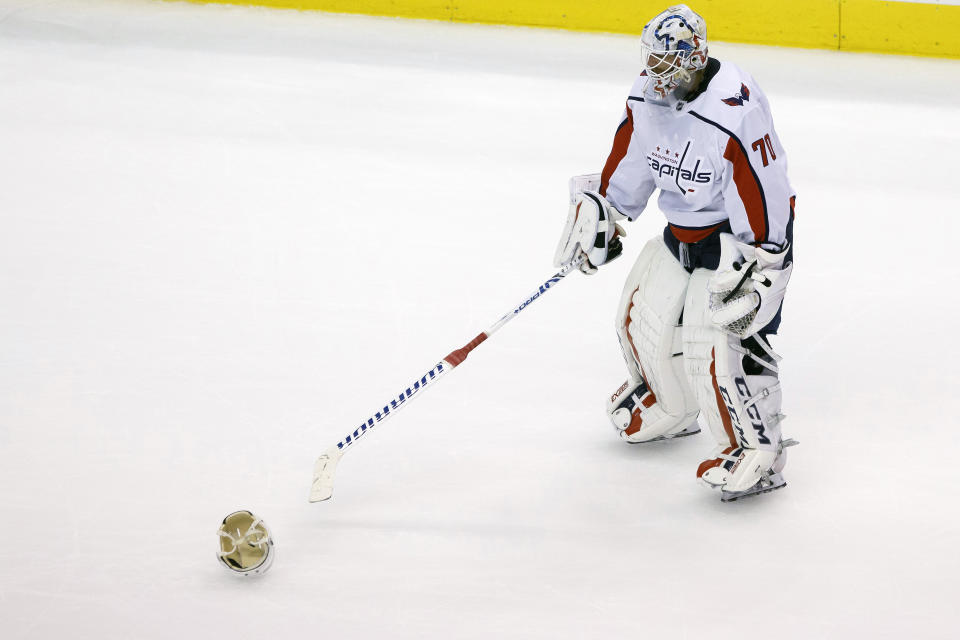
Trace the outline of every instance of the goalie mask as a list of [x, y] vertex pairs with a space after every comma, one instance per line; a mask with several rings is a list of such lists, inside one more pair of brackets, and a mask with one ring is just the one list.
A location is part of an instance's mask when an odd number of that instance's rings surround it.
[[642, 53], [644, 57], [645, 72], [649, 79], [644, 91], [651, 92], [662, 99], [682, 85], [691, 81], [694, 73], [706, 66], [708, 53], [706, 35], [706, 24], [702, 17], [685, 5], [676, 5], [659, 14], [644, 27], [641, 37]]
[[247, 576], [265, 573], [270, 567], [274, 558], [273, 541], [269, 531], [261, 519], [245, 509], [230, 514], [224, 518], [218, 530], [219, 546], [217, 557], [222, 565], [236, 574]]

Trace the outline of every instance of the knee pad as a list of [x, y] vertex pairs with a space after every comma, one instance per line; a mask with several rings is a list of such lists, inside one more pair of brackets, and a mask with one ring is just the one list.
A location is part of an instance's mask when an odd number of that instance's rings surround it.
[[780, 444], [781, 396], [777, 365], [779, 358], [760, 335], [744, 340], [720, 330], [710, 321], [706, 284], [713, 272], [703, 269], [694, 271], [687, 293], [683, 332], [683, 342], [685, 367], [698, 403], [721, 449], [753, 449], [777, 452]]
[[[617, 313], [616, 326], [621, 347], [631, 378], [608, 402], [608, 414], [628, 442], [643, 442], [681, 431], [695, 421], [699, 408], [684, 371], [681, 336], [678, 326], [683, 310], [689, 276], [666, 247], [662, 238], [656, 237], [646, 244], [626, 281]], [[622, 425], [629, 415], [627, 426]]]

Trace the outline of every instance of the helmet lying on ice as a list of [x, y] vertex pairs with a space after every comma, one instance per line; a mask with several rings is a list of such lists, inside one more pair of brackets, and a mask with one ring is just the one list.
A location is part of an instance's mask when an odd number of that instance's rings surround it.
[[644, 60], [645, 73], [650, 78], [646, 88], [663, 98], [682, 84], [690, 81], [696, 71], [706, 66], [708, 54], [706, 31], [706, 24], [702, 17], [685, 5], [676, 5], [659, 14], [644, 27], [641, 37], [641, 43]]
[[269, 531], [263, 521], [249, 511], [241, 510], [230, 514], [224, 518], [218, 530], [219, 546], [217, 556], [222, 566], [239, 575], [250, 576], [265, 573], [270, 567], [274, 558], [273, 548], [274, 543]]

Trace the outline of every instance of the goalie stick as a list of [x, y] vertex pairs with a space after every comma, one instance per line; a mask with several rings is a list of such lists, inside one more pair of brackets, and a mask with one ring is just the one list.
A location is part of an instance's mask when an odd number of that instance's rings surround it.
[[423, 376], [391, 399], [356, 429], [323, 453], [317, 460], [314, 469], [309, 502], [317, 502], [329, 499], [332, 495], [335, 474], [338, 463], [348, 448], [375, 426], [389, 418], [420, 394], [428, 385], [432, 385], [444, 375], [464, 362], [468, 354], [526, 308], [583, 262], [586, 256], [580, 255], [564, 265], [560, 270], [540, 285], [535, 292], [460, 349], [454, 350]]

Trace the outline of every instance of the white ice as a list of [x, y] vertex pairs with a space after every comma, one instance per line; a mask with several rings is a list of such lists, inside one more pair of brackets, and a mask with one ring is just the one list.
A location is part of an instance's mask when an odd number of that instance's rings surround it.
[[[955, 638], [960, 624], [958, 465], [958, 175], [960, 61], [712, 44], [712, 53], [751, 70], [770, 97], [798, 196], [797, 261], [777, 348], [784, 354], [785, 434], [796, 438], [783, 491], [730, 505], [695, 483], [695, 468], [712, 447], [709, 435], [644, 447], [621, 445], [603, 413], [604, 398], [626, 377], [611, 323], [620, 288], [641, 244], [664, 225], [654, 206], [630, 227], [625, 257], [590, 279], [576, 273], [544, 296], [408, 409], [367, 436], [342, 460], [332, 501], [307, 504], [313, 460], [398, 391], [497, 319], [553, 272], [550, 259], [566, 213], [566, 178], [601, 168], [638, 64], [634, 37], [128, 0], [3, 0], [0, 4], [0, 609], [0, 636], [6, 638]], [[278, 555], [272, 571], [258, 581], [235, 580], [215, 562], [216, 524], [237, 507], [253, 509], [274, 529]]]

